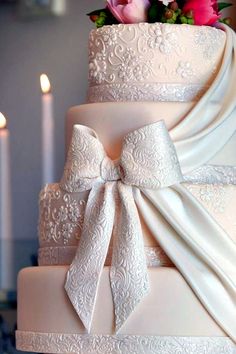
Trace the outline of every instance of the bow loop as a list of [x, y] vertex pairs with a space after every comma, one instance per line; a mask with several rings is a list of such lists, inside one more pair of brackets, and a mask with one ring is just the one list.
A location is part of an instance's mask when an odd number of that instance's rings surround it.
[[124, 138], [123, 147], [120, 161], [124, 174], [122, 179], [125, 184], [132, 185], [142, 188], [155, 189], [167, 187], [183, 181], [183, 178], [174, 145], [166, 128], [164, 121], [158, 121], [160, 122], [148, 125], [129, 134]]
[[74, 125], [71, 143], [68, 153], [63, 175], [60, 184], [61, 188], [69, 192], [80, 192], [91, 189], [95, 182], [100, 181], [100, 166], [104, 158], [106, 157], [106, 153], [104, 149], [95, 132], [91, 129], [84, 126], [78, 125]]

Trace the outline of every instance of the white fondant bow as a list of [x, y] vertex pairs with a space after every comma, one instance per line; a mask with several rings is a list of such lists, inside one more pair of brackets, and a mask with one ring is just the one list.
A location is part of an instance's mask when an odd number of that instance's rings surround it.
[[70, 192], [90, 190], [89, 196], [85, 212], [84, 225], [76, 255], [69, 269], [65, 287], [68, 295], [75, 309], [87, 330], [90, 331], [99, 282], [113, 231], [113, 250], [110, 276], [115, 312], [116, 331], [117, 332], [141, 300], [149, 291], [146, 260], [144, 249], [142, 231], [137, 209], [134, 201], [132, 186], [148, 189], [157, 189], [173, 185], [183, 180], [174, 146], [163, 121], [160, 121], [137, 130], [127, 135], [124, 139], [120, 160], [113, 161], [108, 158], [104, 149], [94, 131], [83, 126], [75, 125], [71, 144], [61, 184], [62, 188]]

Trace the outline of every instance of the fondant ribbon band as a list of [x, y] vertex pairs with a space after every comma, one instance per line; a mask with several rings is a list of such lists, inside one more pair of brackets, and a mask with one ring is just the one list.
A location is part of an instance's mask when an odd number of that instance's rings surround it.
[[[80, 240], [76, 255], [69, 269], [65, 287], [68, 295], [75, 309], [87, 330], [90, 331], [99, 281], [108, 251], [110, 242], [113, 243], [112, 263], [110, 272], [110, 276], [115, 312], [116, 330], [118, 331], [125, 321], [145, 295], [149, 292], [149, 285], [143, 241], [142, 231], [138, 213], [134, 200], [132, 186], [140, 188], [157, 189], [170, 186], [183, 180], [174, 146], [170, 138], [163, 121], [159, 121], [128, 134], [124, 140], [120, 161], [113, 161], [108, 158], [102, 145], [93, 131], [83, 126], [75, 125], [71, 144], [61, 184], [62, 188], [69, 192], [74, 192], [90, 190], [85, 212], [84, 223]], [[111, 241], [112, 232], [114, 237]]]
[[[77, 250], [77, 246], [50, 246], [48, 247], [43, 247], [39, 248], [38, 253], [38, 263], [40, 266], [57, 265], [70, 265], [74, 258]], [[161, 247], [157, 246], [144, 246], [144, 250], [146, 258], [147, 267], [173, 267], [173, 264]], [[107, 266], [111, 266], [113, 249], [112, 247], [109, 247], [106, 259], [104, 265]]]
[[26, 332], [17, 330], [16, 333], [16, 345], [18, 350], [45, 353], [50, 351], [52, 353], [63, 353], [92, 354], [96, 353], [101, 354], [109, 353], [116, 354], [132, 354], [130, 353], [141, 354], [173, 353], [184, 354], [188, 353], [195, 354], [236, 354], [236, 345], [227, 337], [203, 337], [163, 336], [119, 335], [92, 335], [56, 333], [52, 333]]
[[177, 83], [146, 83], [140, 83], [130, 84], [127, 82], [124, 83], [113, 83], [100, 85], [90, 86], [88, 90], [87, 101], [88, 103], [109, 102], [139, 101], [158, 102], [187, 102], [197, 100], [202, 97], [204, 93], [210, 87], [206, 85], [196, 84], [185, 84], [185, 85]]

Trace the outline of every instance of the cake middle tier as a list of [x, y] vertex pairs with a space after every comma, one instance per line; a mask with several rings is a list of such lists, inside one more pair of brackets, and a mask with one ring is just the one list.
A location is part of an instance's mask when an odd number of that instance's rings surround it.
[[[129, 133], [146, 125], [156, 122], [163, 119], [169, 132], [183, 120], [195, 106], [197, 102], [191, 101], [189, 102], [112, 102], [85, 104], [73, 107], [69, 110], [66, 116], [65, 126], [66, 148], [67, 152], [71, 141], [73, 127], [76, 123], [87, 126], [93, 129], [98, 135], [108, 155], [112, 159], [119, 158], [124, 136]], [[236, 165], [236, 132], [232, 137], [218, 153], [212, 158], [214, 159], [208, 162], [220, 165]], [[217, 114], [221, 108], [220, 102], [211, 102], [204, 108], [204, 116], [200, 115], [196, 117], [197, 121], [200, 125], [204, 123], [209, 114]]]
[[[40, 209], [39, 226], [39, 242], [40, 246], [39, 253], [39, 265], [60, 265], [71, 264], [76, 252], [83, 227], [84, 215], [86, 205], [89, 192], [77, 192], [69, 193], [63, 190], [58, 183], [44, 186], [46, 187], [41, 191], [39, 205]], [[236, 242], [235, 211], [234, 207], [236, 200], [236, 186], [231, 184], [227, 185], [217, 184], [196, 184], [184, 183], [184, 185], [206, 209], [208, 212], [226, 232], [230, 238]], [[153, 267], [160, 266], [171, 266], [174, 265], [159, 246], [153, 236], [140, 214], [145, 251], [148, 265]], [[111, 265], [112, 248], [110, 247], [106, 261], [106, 265]]]

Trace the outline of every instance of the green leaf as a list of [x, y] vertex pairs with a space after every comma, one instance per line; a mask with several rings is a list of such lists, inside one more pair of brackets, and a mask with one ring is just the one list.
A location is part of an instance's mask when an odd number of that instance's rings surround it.
[[218, 5], [218, 10], [219, 12], [228, 7], [232, 6], [232, 4], [231, 3], [219, 2]]
[[180, 22], [183, 24], [187, 24], [188, 22], [186, 17], [184, 16], [180, 16]]
[[159, 9], [157, 5], [155, 4], [153, 5], [151, 5], [148, 11], [148, 17], [150, 22], [152, 23], [157, 21], [159, 13]]

